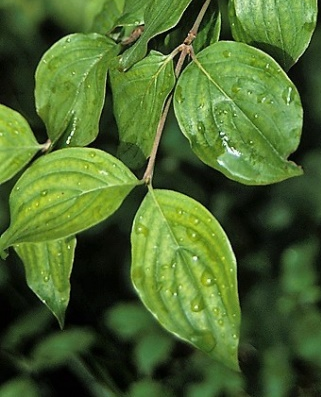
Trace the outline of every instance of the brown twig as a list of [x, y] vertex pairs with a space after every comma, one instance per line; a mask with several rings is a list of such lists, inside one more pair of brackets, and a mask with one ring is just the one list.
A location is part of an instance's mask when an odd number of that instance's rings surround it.
[[[175, 69], [175, 75], [177, 79], [181, 72], [186, 56], [194, 53], [192, 46], [192, 43], [195, 39], [197, 35], [200, 24], [210, 3], [211, 0], [206, 0], [201, 9], [194, 23], [192, 28], [189, 32], [183, 43], [172, 52], [172, 56], [175, 56], [180, 51], [180, 56], [177, 62]], [[157, 128], [153, 145], [149, 159], [143, 178], [146, 184], [150, 184], [152, 179], [156, 157], [161, 138], [169, 110], [173, 97], [173, 93], [171, 93], [166, 102]]]

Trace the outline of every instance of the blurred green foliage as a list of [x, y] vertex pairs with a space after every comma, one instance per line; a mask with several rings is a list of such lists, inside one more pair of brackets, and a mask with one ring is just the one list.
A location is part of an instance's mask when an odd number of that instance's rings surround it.
[[[61, 332], [51, 315], [26, 286], [22, 265], [14, 255], [0, 265], [0, 312], [1, 320], [0, 343], [0, 396], [59, 396], [72, 389], [75, 395], [102, 396], [170, 396], [209, 397], [221, 396], [316, 397], [321, 395], [321, 307], [320, 303], [321, 151], [320, 125], [321, 121], [321, 27], [319, 23], [308, 51], [289, 73], [297, 86], [305, 109], [303, 139], [294, 160], [303, 165], [304, 175], [276, 185], [257, 188], [242, 186], [229, 180], [202, 165], [193, 154], [171, 117], [164, 136], [157, 164], [154, 185], [158, 187], [174, 188], [199, 200], [218, 218], [229, 236], [238, 260], [239, 290], [243, 317], [240, 352], [241, 375], [235, 374], [188, 346], [175, 340], [159, 327], [138, 301], [129, 281], [130, 246], [128, 237], [132, 220], [141, 199], [139, 192], [130, 196], [114, 217], [80, 236], [72, 278], [72, 292], [65, 330]], [[20, 112], [28, 119], [40, 142], [46, 140], [44, 128], [34, 109], [33, 93], [35, 68], [43, 52], [66, 33], [89, 30], [102, 1], [68, 0], [1, 0], [0, 5], [0, 60], [1, 82], [0, 102]], [[114, 153], [117, 140], [116, 129], [108, 96], [101, 124], [101, 134], [95, 144]], [[13, 180], [0, 188], [0, 224], [3, 231], [9, 223], [7, 202]], [[228, 38], [228, 30], [223, 33]]]

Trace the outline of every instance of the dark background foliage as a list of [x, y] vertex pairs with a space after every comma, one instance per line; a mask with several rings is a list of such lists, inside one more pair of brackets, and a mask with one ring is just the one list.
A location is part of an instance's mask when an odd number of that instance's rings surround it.
[[[23, 266], [13, 252], [6, 261], [0, 262], [0, 314], [1, 318], [0, 345], [0, 396], [62, 396], [72, 389], [75, 395], [94, 396], [186, 396], [190, 397], [233, 396], [321, 396], [320, 228], [321, 222], [321, 140], [320, 136], [321, 114], [321, 27], [319, 23], [308, 51], [288, 73], [299, 89], [305, 111], [303, 136], [299, 149], [292, 157], [305, 171], [304, 176], [266, 187], [247, 187], [228, 180], [196, 159], [175, 123], [174, 117], [170, 114], [157, 162], [154, 183], [156, 187], [172, 188], [187, 194], [206, 205], [222, 224], [230, 239], [238, 260], [239, 291], [243, 317], [240, 348], [240, 361], [243, 375], [239, 376], [218, 365], [203, 354], [176, 340], [159, 327], [138, 301], [129, 278], [130, 252], [129, 238], [131, 223], [144, 193], [139, 189], [131, 194], [117, 213], [108, 220], [79, 236], [71, 282], [72, 289], [65, 330], [61, 332], [54, 318], [26, 286]], [[88, 31], [93, 11], [85, 0], [62, 1], [54, 0], [5, 0], [0, 3], [0, 102], [22, 113], [30, 123], [39, 141], [44, 142], [46, 137], [43, 125], [35, 112], [33, 96], [35, 68], [45, 50], [65, 34], [77, 31]], [[101, 133], [94, 145], [116, 153], [117, 131], [112, 114], [111, 99], [109, 91], [101, 123]], [[0, 226], [3, 231], [9, 224], [8, 197], [14, 180], [0, 186]], [[224, 23], [223, 38], [230, 38], [228, 26]]]

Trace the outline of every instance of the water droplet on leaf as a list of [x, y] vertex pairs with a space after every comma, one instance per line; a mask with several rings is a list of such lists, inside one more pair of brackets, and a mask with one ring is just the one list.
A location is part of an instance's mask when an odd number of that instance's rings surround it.
[[282, 94], [282, 97], [286, 105], [288, 106], [293, 102], [294, 98], [294, 92], [292, 87], [289, 87], [285, 89]]
[[190, 304], [191, 310], [191, 311], [195, 312], [199, 312], [203, 310], [204, 310], [205, 306], [204, 300], [202, 296], [197, 296], [192, 300]]
[[148, 228], [144, 225], [142, 223], [138, 223], [136, 226], [135, 230], [137, 234], [141, 234], [145, 236], [146, 238], [149, 232]]
[[200, 331], [200, 332], [193, 334], [190, 339], [193, 344], [203, 350], [209, 353], [210, 352], [214, 349], [217, 343], [216, 339], [214, 337], [211, 332], [205, 331]]
[[201, 283], [206, 287], [207, 287], [211, 286], [215, 284], [214, 276], [212, 272], [209, 269], [205, 269], [202, 274], [201, 277]]

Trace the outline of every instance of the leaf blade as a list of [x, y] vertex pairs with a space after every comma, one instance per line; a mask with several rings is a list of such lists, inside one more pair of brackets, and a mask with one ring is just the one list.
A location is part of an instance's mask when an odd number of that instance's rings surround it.
[[54, 145], [61, 138], [63, 146], [85, 146], [92, 142], [97, 136], [99, 127], [99, 121], [105, 97], [105, 90], [107, 74], [110, 59], [117, 55], [118, 48], [113, 41], [104, 36], [95, 33], [87, 34], [76, 33], [66, 36], [53, 45], [43, 56], [37, 68], [35, 76], [36, 81], [35, 94], [37, 112], [46, 125], [48, 135]]
[[233, 369], [238, 369], [237, 356], [237, 348], [239, 333], [240, 312], [237, 294], [236, 261], [229, 242], [223, 230], [213, 216], [195, 200], [176, 192], [164, 190], [156, 190], [148, 193], [135, 217], [131, 236], [132, 248], [132, 264], [131, 273], [132, 281], [143, 303], [166, 329], [204, 351]]
[[29, 287], [56, 317], [61, 328], [63, 328], [64, 322], [65, 312], [69, 302], [70, 292], [70, 277], [73, 263], [76, 244], [76, 238], [70, 237], [66, 239], [37, 243], [26, 243], [14, 245], [14, 248], [24, 265], [26, 276], [26, 280]]
[[25, 172], [17, 182], [10, 195], [11, 225], [2, 236], [2, 246], [8, 246], [16, 243], [48, 241], [68, 237], [88, 228], [100, 222], [117, 210], [125, 198], [134, 187], [141, 183], [124, 164], [112, 156], [98, 149], [82, 148], [69, 148], [56, 151], [40, 158]]
[[123, 70], [127, 70], [134, 64], [143, 58], [147, 52], [147, 45], [150, 39], [161, 33], [165, 32], [175, 26], [179, 21], [183, 13], [191, 2], [191, 0], [181, 0], [173, 2], [170, 0], [152, 0], [148, 5], [145, 11], [144, 16], [145, 29], [142, 35], [136, 43], [122, 54], [120, 61], [120, 66]]
[[292, 0], [285, 2], [281, 0], [274, 1], [256, 0], [250, 2], [246, 0], [231, 0], [229, 3], [229, 17], [231, 22], [232, 32], [234, 39], [257, 47], [265, 51], [271, 55], [287, 70], [296, 62], [306, 49], [310, 42], [316, 24], [317, 16], [317, 0]]
[[204, 163], [218, 170], [231, 179], [248, 185], [261, 185], [278, 182], [285, 179], [302, 174], [302, 169], [286, 159], [298, 146], [301, 134], [303, 114], [299, 95], [296, 88], [278, 64], [269, 56], [261, 51], [242, 43], [220, 41], [197, 54], [196, 59], [184, 70], [175, 89], [174, 100], [175, 113], [182, 131], [189, 141], [194, 152]]
[[27, 121], [17, 112], [5, 106], [0, 104], [0, 183], [3, 183], [10, 179], [24, 167], [41, 148], [41, 145], [37, 142]]
[[110, 70], [110, 76], [113, 95], [114, 108], [114, 112], [119, 131], [120, 141], [120, 146], [118, 150], [119, 155], [128, 166], [135, 168], [142, 166], [147, 157], [149, 157], [159, 121], [165, 101], [175, 84], [175, 77], [172, 59], [157, 52], [152, 51], [147, 57], [133, 66], [130, 70], [125, 73], [118, 70], [118, 64]]

